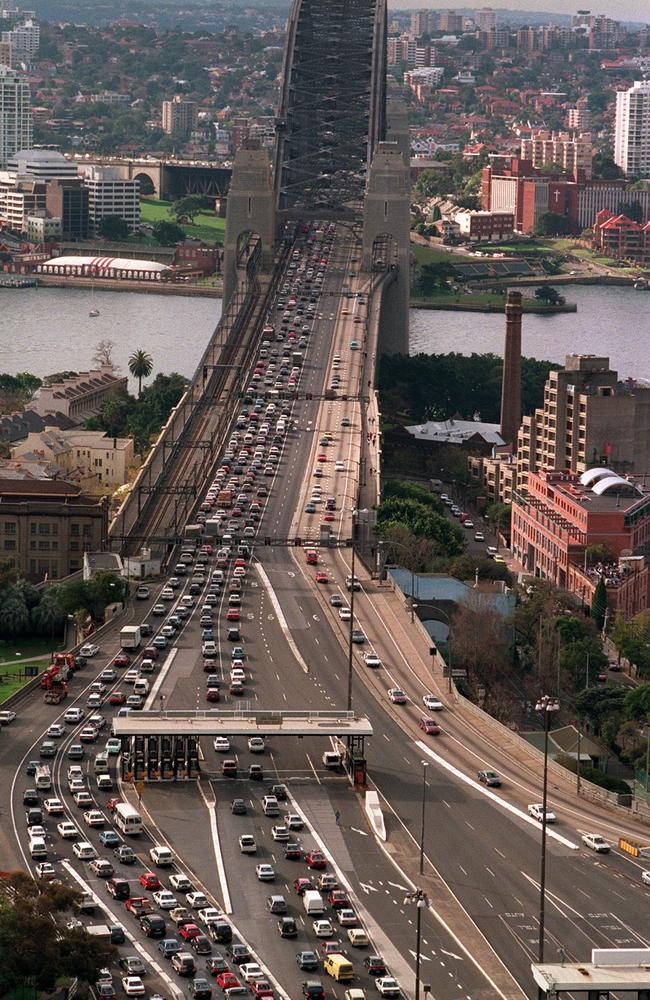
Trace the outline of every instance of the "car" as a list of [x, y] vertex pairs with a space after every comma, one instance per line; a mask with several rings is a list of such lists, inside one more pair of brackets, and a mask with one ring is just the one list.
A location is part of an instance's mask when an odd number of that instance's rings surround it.
[[611, 849], [611, 844], [600, 835], [596, 833], [586, 833], [581, 836], [581, 839], [584, 845], [597, 853], [609, 853]]
[[138, 976], [127, 976], [122, 979], [122, 987], [127, 997], [136, 996], [145, 996], [145, 988], [141, 978]]
[[[60, 836], [65, 839], [76, 839], [79, 835], [79, 831], [75, 824], [69, 821], [63, 821], [57, 824], [57, 830]], [[33, 834], [33, 828], [32, 830], [32, 836]]]
[[345, 891], [336, 889], [338, 890], [331, 890], [328, 895], [328, 901], [330, 906], [335, 910], [351, 906], [350, 905], [348, 895]]
[[98, 1000], [117, 1000], [117, 996], [111, 978], [111, 982], [96, 982], [94, 992]]
[[105, 825], [106, 821], [106, 818], [100, 810], [92, 809], [84, 812], [83, 816], [84, 822], [91, 827], [99, 827]]
[[119, 966], [130, 975], [142, 975], [146, 974], [146, 967], [140, 956], [130, 955], [119, 958]]
[[180, 950], [172, 955], [171, 962], [172, 968], [176, 971], [178, 975], [186, 977], [196, 974], [196, 964], [193, 956], [185, 950]]
[[120, 837], [112, 830], [101, 831], [99, 836], [99, 840], [103, 847], [117, 847], [120, 843]]
[[440, 726], [431, 718], [422, 715], [419, 720], [419, 727], [428, 735], [439, 735], [441, 731]]
[[424, 706], [430, 711], [438, 711], [442, 710], [444, 706], [440, 699], [433, 695], [427, 694], [422, 699]]
[[329, 602], [332, 607], [341, 608], [343, 605], [343, 599], [340, 594], [335, 593], [330, 596]]
[[297, 843], [290, 842], [285, 844], [284, 851], [284, 857], [288, 860], [301, 860], [302, 856], [302, 850]]
[[85, 710], [79, 707], [67, 709], [63, 717], [65, 722], [69, 724], [77, 724], [85, 717]]
[[247, 963], [241, 963], [239, 970], [242, 977], [248, 983], [264, 978], [264, 974], [261, 966], [257, 963]]
[[88, 861], [95, 860], [98, 856], [96, 851], [92, 844], [86, 841], [81, 841], [73, 844], [73, 853], [81, 860]]
[[311, 950], [297, 952], [296, 960], [299, 968], [304, 971], [315, 971], [319, 965], [319, 959], [317, 953]]
[[484, 542], [485, 538], [484, 533], [480, 531], [476, 531], [474, 535], [474, 540], [480, 542]]
[[350, 927], [358, 925], [358, 919], [355, 911], [349, 907], [342, 907], [336, 911], [337, 920], [342, 927]]
[[106, 742], [105, 746], [105, 750], [106, 754], [110, 756], [114, 756], [118, 755], [121, 751], [121, 739], [114, 737], [110, 737]]
[[367, 947], [369, 944], [369, 940], [366, 931], [361, 928], [351, 927], [346, 930], [347, 932], [348, 939], [352, 947]]
[[190, 940], [190, 946], [197, 955], [211, 955], [212, 951], [212, 945], [209, 938], [206, 935], [202, 934], [196, 937], [195, 937]]
[[169, 959], [181, 950], [180, 942], [175, 938], [165, 938], [159, 942], [158, 949], [162, 954], [164, 958]]
[[396, 979], [389, 976], [385, 976], [377, 979], [375, 984], [378, 991], [382, 997], [401, 997], [401, 989]]
[[271, 864], [263, 863], [256, 866], [255, 870], [258, 880], [263, 881], [273, 881], [275, 878], [275, 872]]
[[387, 973], [386, 965], [382, 958], [376, 954], [372, 954], [365, 957], [363, 961], [364, 966], [368, 974], [372, 976], [385, 976]]
[[274, 825], [271, 830], [273, 840], [280, 842], [288, 841], [290, 837], [289, 831], [286, 826], [282, 825]]
[[265, 742], [264, 737], [255, 736], [251, 736], [248, 740], [248, 748], [251, 753], [263, 753], [265, 750]]
[[322, 985], [319, 981], [308, 981], [302, 983], [302, 995], [309, 1000], [325, 1000], [325, 992]]
[[74, 793], [73, 798], [77, 806], [83, 808], [87, 808], [93, 806], [93, 799], [89, 792], [81, 790]]
[[139, 876], [138, 881], [142, 887], [148, 890], [157, 890], [161, 889], [161, 884], [158, 875], [155, 873], [147, 870]]
[[365, 665], [371, 668], [379, 668], [382, 666], [382, 662], [379, 656], [375, 652], [369, 651], [363, 654], [363, 657]]
[[86, 658], [91, 658], [97, 655], [100, 651], [100, 647], [93, 643], [86, 643], [80, 648], [79, 653], [80, 655]]
[[255, 838], [250, 834], [244, 834], [239, 837], [239, 848], [241, 853], [254, 854], [256, 853], [257, 849]]
[[126, 910], [136, 917], [140, 918], [144, 915], [149, 915], [154, 913], [153, 906], [150, 900], [146, 897], [129, 897], [125, 902], [125, 906]]
[[167, 847], [159, 845], [156, 845], [149, 850], [149, 857], [157, 867], [166, 867], [171, 865], [174, 860], [173, 852]]
[[252, 957], [250, 950], [247, 945], [238, 942], [234, 942], [227, 947], [227, 952], [230, 956], [234, 964], [240, 965], [249, 962]]
[[278, 931], [281, 937], [286, 938], [292, 938], [297, 936], [298, 931], [295, 919], [292, 917], [284, 916], [286, 917], [281, 917], [277, 924]]
[[390, 688], [387, 693], [390, 701], [395, 704], [406, 704], [408, 701], [406, 694], [402, 690], [398, 688]]
[[108, 701], [109, 705], [118, 706], [125, 704], [127, 696], [125, 693], [118, 690], [112, 692], [109, 696]]
[[309, 869], [321, 870], [327, 867], [327, 859], [321, 850], [313, 850], [305, 855], [305, 860]]
[[295, 831], [299, 831], [303, 829], [304, 823], [300, 815], [292, 813], [288, 813], [283, 816], [284, 825], [290, 830]]
[[202, 933], [201, 928], [195, 923], [190, 922], [182, 924], [179, 928], [179, 934], [184, 940], [188, 941]]
[[161, 909], [168, 910], [174, 909], [178, 905], [178, 901], [172, 892], [166, 889], [160, 889], [153, 893], [153, 899]]
[[[38, 806], [40, 801], [38, 793], [36, 789], [30, 789], [25, 790], [23, 794], [23, 804], [30, 806]], [[47, 812], [51, 811], [47, 806], [47, 802], [56, 803], [60, 807], [59, 814], [62, 814], [64, 810], [63, 805], [58, 799], [47, 799], [44, 804]]]
[[63, 736], [65, 732], [64, 728], [61, 724], [57, 723], [53, 723], [48, 729], [46, 735], [51, 739], [57, 739]]
[[218, 985], [223, 992], [234, 987], [240, 987], [240, 982], [231, 970], [226, 970], [223, 972], [218, 974], [216, 980]]
[[316, 920], [312, 924], [315, 935], [320, 938], [329, 938], [333, 936], [334, 930], [332, 923], [329, 919], [320, 918]]
[[128, 845], [122, 844], [113, 851], [114, 855], [121, 863], [130, 865], [135, 863], [136, 859], [135, 851]]
[[315, 578], [316, 582], [320, 584], [326, 584], [329, 582], [329, 578], [326, 572], [321, 570], [316, 573]]
[[207, 926], [221, 919], [221, 912], [214, 907], [208, 906], [198, 910], [198, 916]]
[[173, 889], [177, 891], [190, 892], [195, 888], [192, 883], [184, 873], [180, 872], [170, 876], [169, 881]]
[[175, 923], [178, 928], [186, 924], [195, 922], [195, 919], [188, 909], [182, 906], [179, 906], [169, 911], [169, 918]]
[[491, 787], [500, 787], [502, 783], [501, 779], [495, 771], [489, 770], [482, 770], [478, 772], [478, 778], [479, 782]]
[[209, 906], [209, 901], [203, 892], [199, 891], [192, 891], [186, 895], [187, 906], [194, 908], [203, 908]]
[[[536, 803], [534, 804], [529, 804], [527, 809], [528, 815], [542, 823], [544, 816], [544, 811], [543, 804]], [[556, 823], [556, 816], [548, 807], [546, 810], [546, 823]]]
[[360, 645], [365, 643], [366, 639], [364, 632], [360, 629], [352, 629], [351, 636], [351, 642]]
[[645, 885], [649, 885], [650, 887], [650, 870], [646, 870], [641, 872], [641, 880]]
[[493, 560], [496, 564], [501, 565], [506, 565], [506, 561], [501, 555], [497, 554], [493, 556]]
[[225, 736], [218, 736], [214, 738], [213, 744], [214, 750], [218, 752], [229, 752], [231, 747], [230, 739]]
[[251, 983], [251, 988], [253, 995], [257, 998], [272, 998], [276, 995], [267, 979], [261, 979]]
[[209, 1000], [212, 996], [212, 989], [207, 979], [200, 977], [194, 978], [190, 984], [190, 995], [193, 1000]]
[[238, 815], [245, 815], [247, 812], [247, 807], [245, 801], [242, 799], [234, 799], [231, 803], [231, 813]]
[[217, 952], [206, 961], [206, 968], [214, 977], [221, 973], [229, 971], [227, 963], [224, 956], [219, 952]]

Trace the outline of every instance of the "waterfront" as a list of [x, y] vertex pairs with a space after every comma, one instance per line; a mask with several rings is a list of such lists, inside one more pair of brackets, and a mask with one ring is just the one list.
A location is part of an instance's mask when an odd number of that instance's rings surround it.
[[[115, 342], [115, 361], [125, 373], [131, 351], [142, 347], [154, 357], [155, 371], [176, 371], [190, 377], [221, 314], [221, 301], [215, 300], [102, 291], [94, 293], [77, 289], [42, 288], [20, 290], [0, 289], [0, 372], [30, 371], [40, 376], [65, 369], [84, 370], [91, 366], [95, 345], [105, 337]], [[551, 316], [525, 315], [523, 323], [523, 351], [527, 355], [563, 363], [566, 352], [605, 354], [622, 375], [650, 379], [650, 359], [646, 356], [649, 321], [650, 294], [625, 287], [586, 286], [574, 285], [567, 289], [567, 298], [578, 303], [578, 312]], [[502, 315], [441, 311], [411, 310], [411, 353], [486, 352], [503, 353], [504, 321]], [[101, 312], [95, 319], [87, 316], [93, 306]]]
[[[623, 376], [650, 379], [650, 357], [648, 353], [650, 292], [638, 291], [630, 287], [571, 285], [562, 289], [568, 301], [577, 303], [577, 312], [549, 316], [526, 314], [523, 319], [523, 353], [528, 356], [563, 363], [567, 353], [588, 353], [610, 357], [612, 366]], [[464, 354], [490, 352], [502, 355], [505, 325], [503, 315], [439, 311], [412, 310], [410, 325], [411, 353], [444, 353], [455, 351]]]
[[[0, 289], [0, 372], [28, 371], [39, 376], [67, 369], [86, 370], [91, 367], [95, 347], [102, 338], [114, 341], [114, 360], [124, 373], [128, 373], [128, 358], [135, 349], [145, 349], [154, 359], [154, 373], [175, 371], [191, 377], [221, 314], [221, 300], [124, 292], [96, 291], [93, 297], [90, 291], [71, 288], [39, 288], [22, 290]], [[88, 314], [93, 307], [99, 310], [100, 316], [90, 318]]]

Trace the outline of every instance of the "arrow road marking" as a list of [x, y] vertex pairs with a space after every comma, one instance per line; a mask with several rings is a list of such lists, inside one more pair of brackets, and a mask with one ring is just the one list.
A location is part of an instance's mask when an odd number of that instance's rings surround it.
[[[420, 959], [424, 961], [431, 961], [431, 959], [427, 956], [421, 953], [420, 955]], [[413, 956], [414, 959], [417, 959], [417, 953], [414, 951], [409, 949], [409, 953]], [[450, 954], [446, 952], [445, 952], [445, 954]], [[458, 956], [453, 956], [456, 957]]]
[[440, 949], [442, 953], [457, 960], [462, 961], [463, 957], [451, 952], [444, 949]]
[[371, 885], [360, 882], [359, 885], [368, 895], [370, 891], [371, 892], [378, 892], [379, 890], [375, 887]]
[[368, 836], [368, 833], [352, 826], [351, 825], [350, 829], [355, 832], [363, 836]]
[[388, 880], [387, 884], [402, 891], [406, 892], [410, 891], [407, 888], [402, 885], [389, 881]]

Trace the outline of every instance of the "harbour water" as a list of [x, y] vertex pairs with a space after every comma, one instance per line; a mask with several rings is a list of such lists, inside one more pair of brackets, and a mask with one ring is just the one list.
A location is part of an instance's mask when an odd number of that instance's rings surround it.
[[[126, 373], [129, 354], [141, 347], [154, 357], [154, 372], [176, 371], [190, 377], [221, 314], [220, 300], [121, 292], [97, 291], [92, 298], [89, 291], [69, 288], [0, 289], [0, 372], [29, 371], [39, 376], [66, 369], [84, 370], [91, 366], [95, 347], [102, 338], [114, 341], [114, 360]], [[579, 312], [546, 316], [526, 314], [523, 321], [523, 354], [562, 363], [567, 352], [607, 355], [621, 375], [650, 379], [650, 292], [637, 291], [629, 287], [575, 286], [566, 289], [567, 299], [577, 302]], [[411, 353], [486, 352], [503, 353], [504, 319], [498, 314], [413, 310], [411, 314]], [[95, 307], [100, 315], [91, 319], [88, 314]]]

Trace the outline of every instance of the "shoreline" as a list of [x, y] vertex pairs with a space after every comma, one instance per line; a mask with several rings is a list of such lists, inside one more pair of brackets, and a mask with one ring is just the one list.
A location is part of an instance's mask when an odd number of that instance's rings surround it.
[[223, 283], [221, 279], [213, 286], [204, 286], [181, 283], [120, 280], [116, 279], [105, 279], [95, 280], [79, 277], [67, 277], [59, 275], [37, 275], [37, 287], [70, 287], [99, 292], [103, 290], [122, 292], [140, 292], [149, 294], [215, 298], [221, 299], [223, 295]]
[[[496, 302], [473, 301], [469, 295], [466, 299], [448, 299], [442, 296], [429, 298], [410, 299], [410, 309], [495, 313], [504, 313], [506, 299], [504, 295], [502, 303]], [[545, 305], [534, 300], [523, 298], [523, 312], [545, 315], [550, 315], [562, 313], [577, 313], [577, 303], [551, 304]]]

